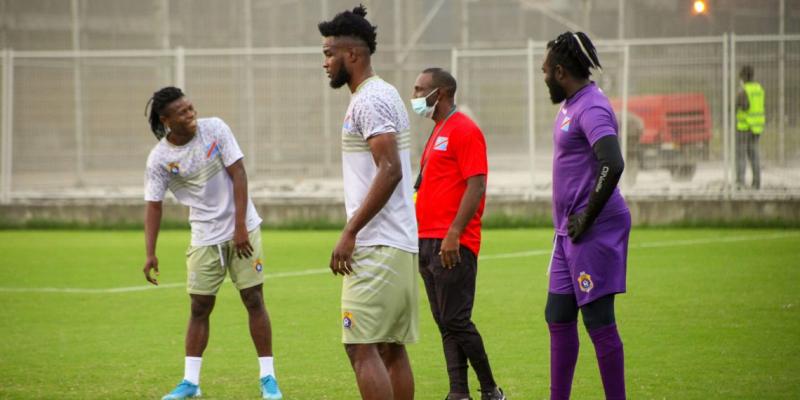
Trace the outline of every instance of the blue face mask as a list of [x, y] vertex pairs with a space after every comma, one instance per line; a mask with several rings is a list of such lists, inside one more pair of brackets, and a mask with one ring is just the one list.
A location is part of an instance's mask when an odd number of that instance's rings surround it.
[[439, 90], [437, 88], [432, 91], [426, 96], [411, 99], [411, 107], [413, 111], [417, 114], [426, 118], [430, 118], [433, 114], [435, 110], [436, 105], [438, 104], [438, 99], [434, 104], [430, 106], [427, 105], [427, 98]]

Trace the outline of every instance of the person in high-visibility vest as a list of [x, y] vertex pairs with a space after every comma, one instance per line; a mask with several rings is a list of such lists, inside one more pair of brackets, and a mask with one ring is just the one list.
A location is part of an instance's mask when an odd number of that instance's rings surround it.
[[752, 66], [744, 65], [740, 71], [741, 87], [736, 100], [736, 179], [739, 187], [743, 187], [745, 183], [745, 172], [747, 159], [749, 159], [752, 167], [753, 180], [752, 185], [754, 189], [760, 189], [760, 167], [758, 145], [759, 139], [764, 129], [765, 122], [764, 101], [765, 96], [763, 87], [757, 82], [753, 80], [754, 71]]

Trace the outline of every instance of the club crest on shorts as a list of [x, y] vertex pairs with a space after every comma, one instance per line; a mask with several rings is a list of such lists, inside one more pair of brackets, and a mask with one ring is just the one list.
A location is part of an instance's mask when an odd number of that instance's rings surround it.
[[343, 320], [342, 318], [343, 327], [348, 329], [351, 328], [354, 322], [352, 313], [346, 310], [343, 314]]
[[577, 280], [579, 284], [580, 288], [580, 290], [587, 293], [591, 291], [593, 288], [593, 283], [591, 279], [591, 275], [587, 274], [583, 271], [582, 271], [579, 276]]
[[180, 168], [179, 163], [175, 162], [172, 162], [167, 164], [167, 169], [170, 173], [174, 175], [178, 175], [180, 172]]
[[261, 259], [259, 258], [253, 262], [253, 266], [254, 270], [260, 273], [263, 269], [263, 265]]

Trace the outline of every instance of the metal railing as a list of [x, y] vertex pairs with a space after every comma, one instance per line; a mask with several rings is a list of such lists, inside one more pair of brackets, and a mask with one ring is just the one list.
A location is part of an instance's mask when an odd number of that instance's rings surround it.
[[[37, 197], [141, 197], [144, 162], [154, 142], [142, 113], [148, 97], [159, 87], [171, 84], [184, 88], [203, 116], [220, 116], [231, 126], [244, 151], [254, 196], [338, 196], [340, 188], [339, 124], [349, 99], [345, 90], [332, 91], [321, 68], [322, 56], [318, 47], [253, 48], [80, 51], [2, 51], [2, 78], [0, 82], [0, 201]], [[628, 160], [624, 182], [626, 194], [656, 196], [734, 196], [745, 192], [735, 186], [735, 97], [738, 90], [738, 68], [752, 64], [767, 93], [767, 126], [761, 142], [763, 184], [759, 196], [798, 195], [800, 185], [800, 35], [748, 36], [724, 35], [715, 37], [597, 41], [604, 72], [593, 77], [612, 100], [618, 112], [621, 143]], [[454, 49], [435, 47], [383, 50], [372, 59], [378, 73], [408, 99], [417, 73], [428, 66], [450, 66], [459, 83], [457, 103], [481, 125], [490, 148], [490, 193], [530, 196], [548, 196], [551, 176], [552, 124], [555, 112], [539, 69], [546, 51], [544, 42], [529, 41], [526, 47], [509, 49]], [[415, 164], [431, 123], [411, 115]], [[408, 51], [401, 63], [396, 54]]]

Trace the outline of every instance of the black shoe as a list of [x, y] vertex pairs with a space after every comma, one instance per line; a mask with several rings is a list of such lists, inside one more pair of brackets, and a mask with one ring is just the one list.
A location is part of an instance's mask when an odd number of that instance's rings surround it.
[[493, 390], [487, 391], [486, 392], [482, 391], [481, 392], [481, 400], [507, 400], [507, 399], [503, 392], [501, 388], [497, 387], [496, 386]]
[[474, 400], [470, 397], [452, 397], [448, 394], [445, 398], [445, 400]]

